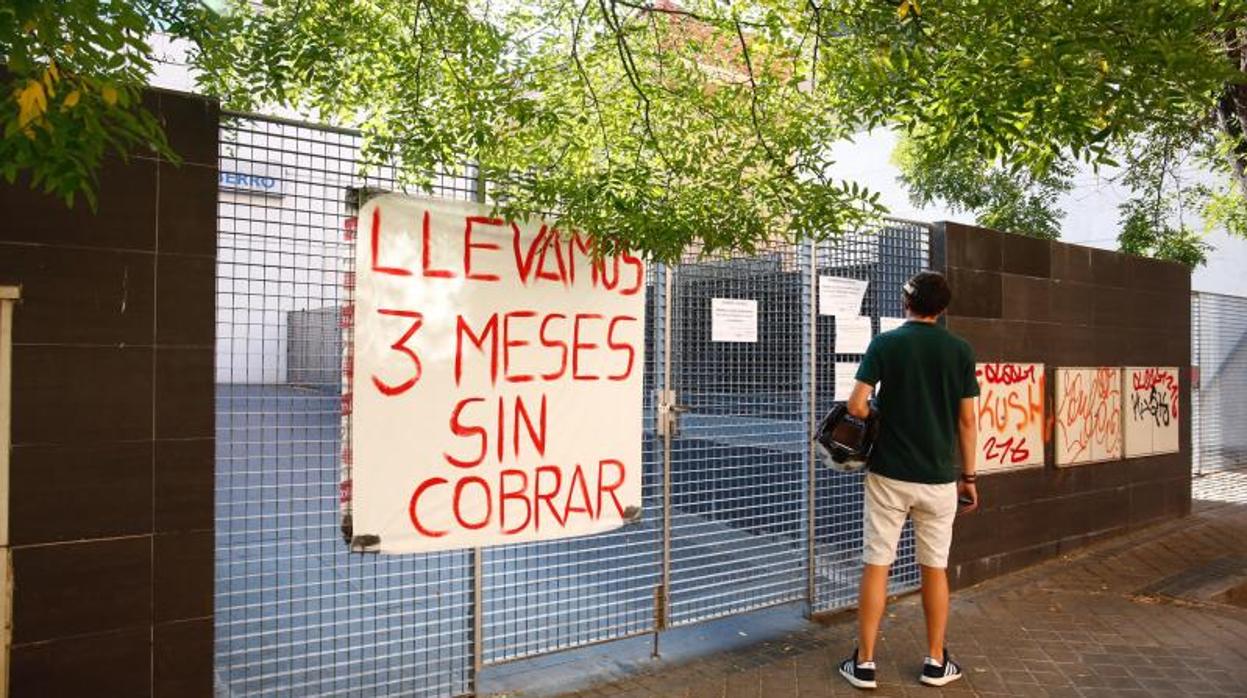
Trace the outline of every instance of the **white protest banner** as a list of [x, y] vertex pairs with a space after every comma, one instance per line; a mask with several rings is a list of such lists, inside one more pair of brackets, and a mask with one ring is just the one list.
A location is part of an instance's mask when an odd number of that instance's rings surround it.
[[343, 409], [350, 413], [350, 446], [344, 457], [349, 476], [341, 490], [351, 515], [356, 546], [385, 553], [411, 553], [560, 538], [611, 530], [640, 515], [645, 268], [639, 258], [626, 253], [594, 264], [585, 237], [553, 229], [539, 220], [515, 224], [491, 217], [487, 209], [475, 204], [387, 195], [370, 200], [359, 213], [355, 263], [353, 323]]
[[831, 276], [818, 276], [818, 285], [819, 304], [818, 311], [820, 315], [841, 315], [856, 316], [860, 315], [863, 298], [868, 287], [867, 281]]

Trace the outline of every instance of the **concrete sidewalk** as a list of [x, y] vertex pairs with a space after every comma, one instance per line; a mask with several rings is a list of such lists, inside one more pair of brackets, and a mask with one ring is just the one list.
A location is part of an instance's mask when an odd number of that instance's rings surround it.
[[[1247, 582], [1247, 472], [1220, 485], [1227, 495], [1196, 502], [1192, 517], [1147, 528], [954, 594], [949, 636], [950, 652], [966, 667], [966, 679], [939, 690], [919, 685], [916, 680], [925, 645], [920, 599], [914, 594], [890, 605], [879, 647], [879, 695], [1118, 696], [1247, 695], [1247, 609], [1230, 603], [1224, 591]], [[846, 613], [749, 647], [678, 662], [661, 660], [606, 683], [591, 686], [567, 696], [769, 698], [859, 695], [836, 674], [836, 665], [854, 648], [854, 615]], [[1237, 602], [1247, 604], [1246, 593]]]

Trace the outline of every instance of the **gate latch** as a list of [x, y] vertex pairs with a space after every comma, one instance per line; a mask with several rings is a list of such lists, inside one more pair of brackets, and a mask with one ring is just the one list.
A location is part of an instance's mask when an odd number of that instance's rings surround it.
[[659, 436], [677, 436], [679, 432], [679, 415], [689, 411], [689, 407], [678, 403], [675, 390], [659, 390], [657, 422], [657, 432]]

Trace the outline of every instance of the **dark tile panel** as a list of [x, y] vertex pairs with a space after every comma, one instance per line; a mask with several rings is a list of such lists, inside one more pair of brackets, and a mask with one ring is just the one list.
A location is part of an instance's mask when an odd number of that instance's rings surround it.
[[1091, 268], [1094, 284], [1102, 286], [1124, 287], [1128, 285], [1129, 279], [1129, 271], [1126, 256], [1109, 250], [1090, 248]]
[[22, 285], [22, 303], [18, 306], [14, 326], [14, 343], [77, 343], [150, 345], [153, 307], [153, 256], [148, 253], [0, 243], [0, 279]]
[[1051, 282], [1046, 278], [1032, 277], [1006, 273], [1002, 275], [1002, 317], [1009, 320], [1035, 322], [1048, 322], [1052, 317], [1052, 303]]
[[[1117, 330], [1129, 337], [1130, 344], [1126, 349], [1121, 366], [1178, 365], [1183, 356], [1189, 356], [1189, 349], [1183, 349], [1182, 344], [1172, 341], [1174, 333], [1167, 329], [1144, 329]], [[1188, 333], [1183, 336], [1183, 343], [1189, 344], [1190, 339]]]
[[126, 162], [110, 157], [101, 166], [97, 179], [98, 205], [95, 211], [79, 196], [72, 207], [67, 207], [63, 199], [30, 190], [26, 178], [19, 178], [15, 185], [0, 181], [0, 210], [8, 213], [7, 220], [0, 227], [0, 241], [66, 245], [150, 251], [154, 249], [156, 228], [156, 162], [147, 159], [133, 158]]
[[162, 345], [194, 345], [208, 347], [214, 346], [215, 318], [215, 260], [211, 257], [201, 257], [160, 254], [156, 262], [156, 287], [157, 291], [156, 314], [156, 343]]
[[151, 695], [151, 676], [152, 672], [150, 628], [137, 628], [126, 631], [55, 640], [50, 642], [15, 646], [12, 650], [10, 672], [10, 692], [14, 697], [96, 698], [107, 696], [143, 697]]
[[1096, 335], [1096, 342], [1094, 356], [1094, 365], [1109, 366], [1122, 366], [1125, 358], [1131, 350], [1131, 335], [1130, 331], [1119, 329], [1099, 331]]
[[215, 167], [217, 163], [220, 111], [218, 103], [198, 96], [161, 91], [158, 95], [160, 116], [168, 135], [171, 147], [185, 162]]
[[1091, 284], [1096, 283], [1096, 276], [1092, 267], [1092, 248], [1056, 242], [1052, 242], [1050, 254], [1051, 260], [1051, 275], [1053, 279], [1077, 283]]
[[[1033, 506], [1025, 505], [1007, 508], [986, 510], [959, 517], [954, 533], [954, 539], [949, 560], [962, 561], [988, 557], [1039, 544], [1050, 539], [1045, 526], [1037, 528], [1033, 525], [1035, 511]], [[980, 498], [986, 503], [988, 497], [980, 490]]]
[[950, 559], [950, 585], [955, 589], [959, 589], [1042, 562], [1056, 556], [1059, 550], [1059, 542], [1051, 541], [1006, 551], [991, 555], [961, 560]]
[[1131, 524], [1137, 524], [1155, 519], [1164, 515], [1166, 510], [1166, 492], [1173, 487], [1169, 482], [1161, 481], [1159, 482], [1142, 482], [1128, 489], [1130, 496], [1129, 505], [1129, 520]]
[[1146, 289], [1181, 294], [1190, 290], [1191, 270], [1183, 264], [1130, 255], [1124, 255], [1129, 272], [1131, 288], [1142, 290]]
[[15, 445], [34, 443], [63, 444], [84, 444], [150, 439], [152, 435], [152, 349], [139, 347], [127, 348], [23, 345], [13, 347], [13, 388], [12, 438]]
[[958, 316], [948, 318], [947, 327], [953, 333], [969, 342], [973, 350], [977, 361], [984, 362], [1003, 361], [998, 320]]
[[208, 529], [213, 526], [214, 480], [214, 439], [164, 440], [155, 442], [154, 494], [155, 531], [162, 532]]
[[1051, 243], [1047, 240], [1016, 234], [1003, 234], [1002, 239], [1002, 272], [1033, 277], [1051, 278]]
[[1051, 286], [1051, 316], [1053, 321], [1071, 325], [1090, 325], [1094, 323], [1095, 317], [1094, 307], [1096, 295], [1096, 287], [1090, 284], [1063, 280], [1055, 280]]
[[212, 530], [203, 531], [159, 534], [155, 536], [155, 600], [154, 611], [156, 623], [209, 616], [213, 613], [213, 570], [214, 538]]
[[995, 321], [1000, 338], [1001, 346], [1001, 361], [1017, 362], [1046, 363], [1052, 354], [1052, 333], [1054, 326], [1049, 323], [1037, 323], [1020, 320]]
[[1140, 304], [1140, 298], [1126, 289], [1109, 286], [1096, 286], [1093, 292], [1092, 300], [1094, 316], [1093, 322], [1097, 328], [1119, 328], [1137, 326], [1136, 318], [1139, 312], [1146, 312], [1146, 308], [1142, 308]]
[[[979, 488], [986, 508], [1004, 508], [1080, 495], [1100, 490], [1125, 488], [1140, 482], [1165, 480], [1183, 476], [1185, 465], [1175, 453], [1173, 456], [1158, 456], [1136, 459], [1118, 460], [1057, 468], [1031, 468], [1015, 471], [988, 474], [980, 480]], [[1049, 443], [1045, 451], [1051, 453], [1054, 447]]]
[[[151, 538], [145, 537], [105, 540], [34, 547], [17, 547], [13, 549], [14, 581], [13, 617], [13, 639], [16, 644], [132, 627], [149, 626], [152, 620], [151, 559]], [[207, 585], [211, 586], [211, 569], [206, 573]]]
[[214, 436], [214, 350], [210, 348], [162, 348], [155, 349], [155, 435], [157, 439], [205, 438]]
[[[988, 509], [959, 518], [955, 527], [951, 559], [960, 562], [1007, 553], [1045, 544], [1055, 544], [1064, 538], [1127, 525], [1129, 520], [1130, 488], [1123, 487], [1072, 494], [1058, 498], [1024, 501], [1014, 505]], [[980, 496], [986, 505], [991, 506], [991, 491], [984, 485], [980, 485]]]
[[188, 164], [177, 166], [163, 161], [159, 166], [160, 185], [159, 196], [159, 252], [214, 256], [216, 249], [216, 222], [218, 191], [218, 173], [215, 163], [211, 166]]
[[12, 543], [18, 545], [142, 534], [150, 532], [152, 527], [152, 442], [132, 442], [115, 444], [31, 446], [16, 446], [11, 451], [10, 527]]
[[1125, 306], [1123, 312], [1127, 317], [1127, 325], [1133, 328], [1154, 330], [1163, 328], [1172, 323], [1173, 318], [1168, 315], [1168, 299], [1166, 293], [1131, 289], [1121, 291]]
[[153, 661], [154, 695], [158, 698], [210, 698], [213, 694], [213, 621], [210, 617], [194, 620], [156, 625], [154, 633]]
[[946, 273], [948, 265], [947, 238], [947, 225], [957, 225], [944, 222], [937, 222], [932, 225], [929, 241], [929, 268], [942, 273]]
[[994, 230], [950, 222], [944, 222], [947, 267], [960, 267], [988, 271], [1000, 271], [1002, 262], [1002, 234]]
[[948, 277], [953, 296], [948, 312], [949, 316], [959, 316], [997, 318], [1002, 317], [1002, 286], [1001, 273], [962, 267], [950, 267]]
[[1055, 367], [1062, 366], [1096, 366], [1099, 355], [1097, 347], [1100, 336], [1105, 330], [1092, 327], [1075, 325], [1054, 325], [1049, 335], [1052, 343], [1050, 357]]

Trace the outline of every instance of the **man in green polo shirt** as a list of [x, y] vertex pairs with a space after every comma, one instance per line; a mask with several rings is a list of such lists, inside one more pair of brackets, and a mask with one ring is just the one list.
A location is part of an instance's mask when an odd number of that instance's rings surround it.
[[[929, 647], [919, 681], [938, 687], [961, 678], [962, 668], [950, 659], [943, 643], [950, 604], [946, 566], [960, 493], [964, 512], [978, 507], [975, 479], [976, 428], [975, 401], [978, 391], [973, 352], [969, 344], [936, 323], [951, 301], [951, 291], [942, 274], [922, 271], [905, 284], [902, 294], [908, 320], [902, 327], [880, 334], [872, 341], [856, 375], [857, 382], [848, 403], [848, 411], [859, 418], [869, 415], [868, 399], [877, 384], [880, 431], [868, 464], [865, 486], [864, 568], [859, 595], [859, 643], [856, 652], [839, 667], [844, 678], [858, 688], [875, 688], [875, 644], [886, 601], [887, 579], [906, 517], [913, 518]], [[955, 440], [960, 443], [960, 464], [955, 463]]]

